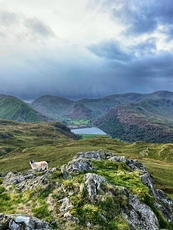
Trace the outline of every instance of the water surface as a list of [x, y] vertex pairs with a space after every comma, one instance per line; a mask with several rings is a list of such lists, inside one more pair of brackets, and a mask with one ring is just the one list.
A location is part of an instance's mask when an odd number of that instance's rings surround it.
[[105, 135], [107, 134], [100, 129], [95, 127], [90, 127], [92, 128], [83, 128], [75, 129], [71, 129], [72, 132], [76, 134], [94, 134]]

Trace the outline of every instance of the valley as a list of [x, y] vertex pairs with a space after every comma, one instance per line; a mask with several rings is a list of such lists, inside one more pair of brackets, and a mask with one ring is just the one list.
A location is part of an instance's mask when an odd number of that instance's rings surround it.
[[[98, 99], [84, 99], [77, 101], [67, 101], [63, 102], [64, 99], [56, 97], [46, 96], [35, 100], [32, 105], [37, 111], [53, 119], [56, 118], [69, 127], [81, 128], [82, 126], [89, 127], [96, 126], [112, 137], [131, 142], [138, 140], [150, 142], [168, 143], [173, 141], [173, 93], [166, 91], [159, 91], [149, 94], [139, 94], [135, 93], [119, 94], [113, 95]], [[54, 112], [50, 114], [48, 109], [52, 104], [52, 106], [56, 105], [61, 107]], [[46, 97], [47, 103], [44, 103]]]
[[17, 98], [6, 95], [0, 95], [0, 119], [12, 120], [22, 122], [60, 122], [69, 127], [70, 128], [88, 128], [95, 127], [99, 128], [107, 134], [114, 138], [116, 138], [133, 143], [136, 141], [144, 141], [152, 143], [154, 142], [159, 143], [169, 143], [173, 141], [173, 93], [168, 91], [159, 91], [149, 94], [130, 93], [122, 94], [117, 94], [97, 99], [83, 99], [75, 101], [56, 96], [46, 95], [40, 97], [36, 99], [30, 104], [28, 104]]

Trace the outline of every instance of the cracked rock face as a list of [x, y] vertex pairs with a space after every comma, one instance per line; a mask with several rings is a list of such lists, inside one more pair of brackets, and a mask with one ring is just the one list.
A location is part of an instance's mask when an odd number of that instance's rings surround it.
[[145, 166], [140, 162], [136, 160], [132, 160], [128, 159], [124, 156], [114, 156], [110, 158], [109, 159], [109, 160], [119, 162], [124, 162], [130, 169], [134, 170], [138, 170], [144, 173], [145, 172], [147, 172], [147, 170]]
[[107, 153], [102, 150], [97, 150], [99, 151], [83, 152], [78, 152], [75, 156], [72, 161], [68, 162], [68, 164], [61, 167], [61, 172], [63, 173], [63, 177], [67, 179], [68, 177], [69, 179], [70, 175], [69, 173], [73, 172], [86, 171], [93, 171], [93, 168], [90, 162], [92, 160], [104, 160], [109, 158], [113, 156], [113, 154], [111, 153]]
[[75, 159], [71, 161], [67, 164], [66, 169], [68, 172], [72, 172], [83, 171], [92, 171], [93, 169], [89, 161], [88, 161], [84, 159]]
[[129, 195], [129, 207], [125, 209], [124, 208], [124, 213], [131, 229], [150, 230], [159, 230], [159, 224], [156, 216], [152, 210], [151, 211], [150, 207], [144, 204], [140, 203], [139, 199], [135, 196], [131, 195]]
[[50, 170], [46, 172], [41, 173], [38, 177], [36, 174], [31, 171], [26, 172], [22, 174], [15, 174], [11, 172], [8, 173], [4, 178], [3, 184], [6, 188], [8, 191], [8, 187], [9, 189], [11, 185], [16, 185], [16, 188], [20, 191], [24, 191], [33, 189], [39, 186], [41, 186], [45, 185], [45, 186], [49, 184], [48, 176], [50, 172]]
[[48, 223], [44, 221], [42, 221], [36, 218], [28, 216], [16, 214], [10, 215], [1, 214], [0, 217], [0, 229], [19, 230], [52, 230], [52, 229]]
[[110, 158], [109, 159], [109, 160], [119, 162], [123, 162], [132, 170], [136, 170], [140, 171], [142, 175], [140, 176], [141, 178], [142, 183], [148, 187], [150, 194], [154, 199], [155, 201], [154, 203], [156, 208], [160, 210], [164, 217], [168, 222], [173, 222], [173, 201], [169, 198], [167, 196], [162, 190], [156, 189], [154, 187], [154, 181], [152, 177], [145, 166], [145, 165], [140, 162], [136, 160], [130, 160], [126, 158], [123, 156], [115, 156]]
[[59, 199], [59, 203], [61, 203], [60, 211], [63, 212], [69, 211], [72, 207], [73, 209], [73, 206], [70, 201], [68, 197], [66, 197], [64, 198], [60, 200]]
[[167, 196], [162, 190], [158, 189], [155, 190], [156, 194], [156, 201], [155, 205], [163, 214], [165, 218], [168, 222], [173, 222], [173, 201], [168, 197]]
[[84, 176], [84, 178], [86, 187], [89, 194], [89, 198], [90, 198], [92, 202], [95, 202], [96, 196], [98, 193], [98, 192], [101, 188], [101, 184], [104, 182], [108, 183], [107, 182], [107, 180], [103, 177], [96, 174], [88, 173]]

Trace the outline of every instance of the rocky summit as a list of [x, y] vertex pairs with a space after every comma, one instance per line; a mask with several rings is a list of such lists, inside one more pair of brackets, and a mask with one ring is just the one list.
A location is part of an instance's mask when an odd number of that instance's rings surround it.
[[1, 204], [0, 211], [0, 229], [23, 230], [40, 229], [107, 229], [134, 230], [138, 229], [143, 230], [173, 229], [173, 201], [161, 190], [155, 188], [154, 179], [145, 166], [140, 162], [136, 160], [130, 160], [123, 156], [117, 156], [112, 153], [99, 150], [98, 151], [78, 152], [72, 160], [67, 164], [62, 166], [61, 169], [53, 168], [43, 172], [35, 172], [31, 170], [23, 173], [19, 173], [9, 172], [1, 178], [0, 195], [0, 200]]

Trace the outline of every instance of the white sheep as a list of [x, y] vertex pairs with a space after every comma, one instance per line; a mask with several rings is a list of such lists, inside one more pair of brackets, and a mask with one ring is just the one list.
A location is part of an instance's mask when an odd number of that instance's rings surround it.
[[46, 161], [34, 162], [34, 160], [31, 160], [30, 163], [32, 169], [36, 171], [41, 171], [48, 170], [48, 163]]

